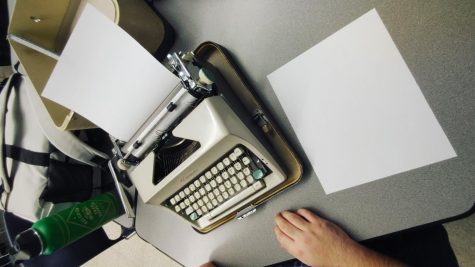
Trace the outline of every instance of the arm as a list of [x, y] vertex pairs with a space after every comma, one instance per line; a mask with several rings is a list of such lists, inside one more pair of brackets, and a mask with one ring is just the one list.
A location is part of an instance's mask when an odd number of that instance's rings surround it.
[[407, 266], [395, 260], [364, 247], [349, 237], [341, 228], [329, 221], [319, 217], [305, 209], [299, 209], [296, 213], [287, 211], [282, 212], [277, 215], [275, 219], [276, 223], [275, 232], [278, 241], [283, 248], [289, 253], [304, 263], [311, 266]]

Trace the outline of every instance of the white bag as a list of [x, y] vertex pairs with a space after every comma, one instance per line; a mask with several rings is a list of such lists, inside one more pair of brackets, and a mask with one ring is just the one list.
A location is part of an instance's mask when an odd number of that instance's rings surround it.
[[[58, 130], [54, 125], [39, 96], [28, 78], [16, 73], [10, 77], [0, 94], [0, 144], [6, 149], [0, 149], [0, 171], [1, 181], [0, 190], [2, 194], [0, 203], [2, 208], [18, 216], [31, 221], [35, 221], [48, 215], [55, 209], [62, 209], [70, 203], [52, 204], [51, 202], [41, 201], [40, 197], [48, 182], [48, 165], [51, 158], [61, 157], [60, 153], [52, 153], [53, 146], [70, 158], [91, 166], [98, 167], [99, 163], [108, 160], [107, 155], [90, 147], [71, 133]], [[94, 168], [94, 182], [97, 186], [100, 175], [98, 168]]]

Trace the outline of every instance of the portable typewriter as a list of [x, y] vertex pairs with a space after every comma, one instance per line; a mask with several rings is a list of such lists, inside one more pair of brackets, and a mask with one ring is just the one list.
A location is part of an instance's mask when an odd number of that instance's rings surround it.
[[249, 206], [252, 201], [258, 198], [284, 181], [286, 177], [257, 129], [257, 121], [244, 113], [240, 107], [238, 98], [225, 90], [226, 85], [215, 71], [197, 66], [192, 53], [180, 54], [173, 53], [167, 56], [169, 68], [182, 80], [128, 142], [115, 140], [116, 165], [119, 169], [127, 171], [140, 196], [145, 203], [164, 207], [183, 218], [198, 230], [204, 229], [230, 215]]

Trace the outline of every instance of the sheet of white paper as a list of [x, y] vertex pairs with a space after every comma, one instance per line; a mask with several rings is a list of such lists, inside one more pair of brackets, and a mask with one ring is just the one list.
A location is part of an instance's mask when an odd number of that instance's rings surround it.
[[268, 78], [324, 189], [327, 194], [451, 158], [457, 156], [426, 101], [421, 91], [375, 9], [367, 13], [269, 75]]
[[42, 94], [44, 96], [82, 115], [115, 137], [127, 141], [161, 102], [168, 95], [179, 80], [129, 35], [92, 6], [88, 4], [81, 15]]

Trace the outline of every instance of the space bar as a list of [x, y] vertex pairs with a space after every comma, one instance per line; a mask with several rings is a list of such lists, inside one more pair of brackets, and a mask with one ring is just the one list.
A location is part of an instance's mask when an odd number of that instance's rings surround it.
[[215, 209], [210, 212], [210, 219], [212, 219], [218, 216], [225, 211], [239, 203], [243, 200], [247, 198], [256, 192], [264, 188], [264, 184], [262, 181], [258, 181], [253, 184], [238, 194]]

